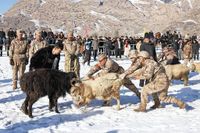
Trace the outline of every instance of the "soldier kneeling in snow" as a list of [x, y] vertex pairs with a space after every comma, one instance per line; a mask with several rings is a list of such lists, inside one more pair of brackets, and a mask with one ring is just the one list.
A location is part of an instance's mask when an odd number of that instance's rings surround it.
[[[102, 76], [108, 73], [115, 73], [120, 74], [124, 73], [124, 71], [123, 67], [119, 66], [116, 62], [109, 58], [106, 58], [108, 57], [104, 54], [100, 54], [102, 55], [99, 55], [98, 60], [99, 61], [95, 66], [90, 69], [86, 77], [91, 78], [95, 78], [91, 76], [99, 71], [100, 71], [97, 75], [97, 77]], [[125, 88], [126, 86], [129, 90], [133, 91], [140, 99], [140, 93], [133, 83], [127, 78], [125, 78], [125, 84], [124, 82]]]
[[181, 109], [185, 108], [185, 103], [180, 100], [176, 99], [175, 97], [169, 96], [167, 94], [169, 86], [169, 82], [164, 68], [160, 65], [158, 65], [158, 63], [151, 59], [150, 58], [149, 54], [145, 51], [141, 51], [138, 55], [139, 61], [141, 63], [142, 67], [136, 71], [135, 70], [136, 75], [132, 78], [137, 79], [142, 79], [149, 80], [149, 83], [144, 86], [141, 91], [141, 103], [138, 109], [135, 109], [135, 111], [140, 112], [145, 112], [148, 100], [148, 95], [152, 94], [155, 102], [155, 105], [151, 108], [156, 108], [160, 106], [160, 101], [162, 101], [166, 103], [174, 103], [178, 105]]

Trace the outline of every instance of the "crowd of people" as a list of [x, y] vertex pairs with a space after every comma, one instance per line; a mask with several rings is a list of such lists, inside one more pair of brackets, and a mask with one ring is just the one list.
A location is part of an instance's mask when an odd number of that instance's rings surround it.
[[[117, 37], [104, 37], [95, 35], [82, 37], [80, 36], [75, 37], [73, 32], [69, 32], [66, 37], [64, 33], [62, 32], [54, 34], [51, 30], [46, 31], [44, 30], [36, 30], [33, 34], [30, 31], [28, 35], [21, 29], [15, 31], [10, 28], [6, 35], [2, 28], [0, 31], [0, 43], [1, 57], [4, 45], [10, 60], [10, 64], [13, 70], [13, 89], [17, 89], [17, 82], [23, 74], [27, 65], [30, 61], [29, 71], [34, 71], [40, 68], [59, 69], [60, 54], [63, 49], [65, 56], [65, 72], [75, 72], [80, 79], [80, 63], [79, 58], [83, 55], [83, 64], [87, 63], [90, 66], [91, 57], [93, 56], [94, 61], [98, 60], [96, 65], [92, 67], [85, 77], [89, 79], [94, 79], [93, 75], [100, 70], [103, 70], [103, 74], [112, 72], [121, 74], [121, 78], [125, 78], [125, 86], [136, 94], [141, 100], [141, 106], [135, 111], [146, 111], [147, 97], [151, 93], [154, 98], [155, 104], [152, 108], [156, 108], [160, 106], [160, 101], [171, 103], [176, 103], [181, 108], [185, 108], [185, 103], [173, 97], [167, 96], [167, 91], [169, 86], [169, 82], [164, 71], [162, 66], [169, 65], [179, 64], [181, 59], [183, 59], [185, 65], [199, 59], [199, 41], [196, 34], [189, 36], [189, 34], [182, 36], [180, 33], [168, 31], [162, 34], [159, 32], [155, 34], [152, 32], [146, 32], [142, 38], [125, 36]], [[132, 61], [131, 67], [129, 69], [125, 70], [114, 61], [110, 56], [114, 56], [121, 59], [123, 55]], [[140, 79], [140, 84], [143, 88], [140, 93], [131, 81], [130, 78]], [[162, 48], [162, 51], [157, 56], [156, 49], [157, 46]], [[100, 72], [97, 76], [101, 76]]]

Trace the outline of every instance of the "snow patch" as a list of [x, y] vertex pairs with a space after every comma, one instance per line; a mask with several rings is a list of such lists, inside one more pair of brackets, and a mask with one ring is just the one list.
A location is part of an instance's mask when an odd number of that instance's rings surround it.
[[70, 0], [73, 2], [77, 3], [83, 0]]
[[107, 15], [93, 11], [92, 9], [90, 12], [92, 15], [100, 17], [104, 19], [110, 19], [111, 20], [120, 22], [120, 20], [113, 16], [109, 15]]
[[181, 22], [188, 23], [192, 23], [197, 24], [199, 23], [194, 20], [189, 20], [191, 19], [183, 21]]
[[27, 14], [24, 10], [20, 10], [19, 14], [20, 14], [26, 17], [31, 17], [31, 14]]
[[39, 0], [41, 1], [40, 6], [41, 6], [47, 3], [46, 2], [45, 0]]
[[2, 22], [3, 24], [4, 20], [4, 15], [1, 15], [0, 13], [0, 22]]
[[35, 23], [35, 27], [40, 27], [40, 21], [35, 19], [31, 19], [33, 20], [28, 20], [30, 21], [34, 23]]
[[28, 15], [22, 10], [20, 10], [20, 14], [24, 16]]
[[193, 6], [191, 0], [187, 0], [191, 9], [193, 9]]
[[100, 20], [98, 20], [98, 23], [102, 25], [106, 25]]
[[150, 2], [148, 2], [140, 0], [128, 0], [133, 4], [150, 4]]
[[[101, 106], [103, 101], [94, 100], [87, 109], [88, 111], [84, 113], [72, 104], [72, 100], [70, 95], [66, 95], [66, 98], [58, 98], [58, 103], [60, 114], [56, 114], [55, 112], [49, 112], [48, 107], [49, 102], [47, 97], [39, 99], [33, 106], [33, 112], [34, 118], [31, 119], [19, 110], [25, 98], [25, 94], [19, 89], [12, 91], [12, 68], [9, 64], [9, 57], [5, 55], [7, 51], [3, 51], [3, 57], [1, 57], [0, 68], [0, 133], [17, 133], [21, 132], [40, 133], [52, 132], [59, 133], [84, 133], [82, 132], [91, 133], [141, 133], [148, 132], [155, 133], [159, 131], [163, 133], [199, 133], [200, 129], [200, 119], [199, 115], [200, 109], [200, 74], [191, 71], [189, 78], [189, 86], [184, 87], [182, 81], [174, 81], [172, 86], [169, 87], [169, 94], [182, 100], [188, 104], [187, 110], [182, 110], [171, 104], [163, 104], [165, 108], [161, 108], [149, 111], [150, 106], [154, 104], [152, 99], [148, 102], [147, 107], [148, 111], [145, 113], [139, 113], [132, 111], [139, 106], [140, 100], [136, 97], [134, 93], [129, 90], [125, 87], [120, 87], [120, 94], [122, 110], [118, 111], [115, 110], [116, 102], [112, 101], [112, 106], [106, 107]], [[131, 61], [122, 56], [122, 60], [117, 59], [113, 56], [110, 57], [117, 62], [121, 66], [126, 69], [131, 65]], [[81, 77], [85, 76], [91, 67], [81, 63], [80, 70]], [[65, 59], [63, 51], [61, 54], [59, 66], [60, 70], [64, 70]], [[139, 80], [133, 80], [133, 83], [139, 88]], [[91, 66], [94, 66], [98, 62], [91, 60]], [[26, 72], [29, 68], [29, 65], [26, 66]], [[82, 58], [80, 58], [80, 62], [83, 62]]]
[[96, 24], [95, 22], [96, 32], [100, 31], [100, 26], [97, 22]]
[[162, 4], [165, 4], [165, 2], [161, 0], [154, 0]]

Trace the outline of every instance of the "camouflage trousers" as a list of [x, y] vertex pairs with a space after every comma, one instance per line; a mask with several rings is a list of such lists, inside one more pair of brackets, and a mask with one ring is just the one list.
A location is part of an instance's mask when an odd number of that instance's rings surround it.
[[[14, 66], [12, 66], [13, 75], [12, 80], [13, 78], [13, 83], [16, 83], [18, 79], [19, 79], [21, 78], [25, 71], [26, 67], [25, 63], [16, 64], [15, 62]], [[19, 74], [19, 78], [18, 77], [18, 72]]]
[[[140, 92], [139, 91], [129, 78], [125, 78], [124, 82], [124, 86], [130, 90], [130, 91], [134, 92], [139, 99], [140, 99]], [[121, 67], [120, 67], [117, 73], [120, 74], [124, 73], [124, 69]]]
[[[130, 91], [134, 92], [139, 99], [140, 99], [140, 93], [136, 86], [135, 86], [129, 78], [125, 78], [124, 82], [124, 86], [130, 90]], [[106, 74], [108, 74], [103, 71], [99, 73], [95, 76], [93, 77], [95, 78], [100, 77]], [[112, 73], [115, 73], [120, 74], [124, 73], [124, 70], [121, 66], [118, 71]]]
[[155, 79], [143, 87], [141, 91], [141, 101], [140, 108], [139, 106], [140, 111], [145, 111], [146, 109], [147, 104], [148, 100], [148, 95], [150, 95], [152, 94], [155, 104], [153, 107], [154, 108], [159, 107], [161, 101], [165, 103], [172, 103], [176, 104], [181, 108], [184, 104], [183, 102], [178, 99], [174, 98], [176, 97], [169, 96], [167, 95], [169, 86], [169, 82], [167, 77], [165, 73], [159, 73], [161, 74], [157, 75]]
[[130, 79], [126, 78], [125, 78], [124, 82], [124, 86], [130, 90], [130, 91], [134, 92], [139, 99], [140, 99], [140, 93], [138, 89], [136, 87], [131, 81]]
[[67, 56], [66, 58], [65, 56], [65, 72], [75, 72], [78, 78], [79, 76], [80, 78], [80, 65], [78, 57], [77, 57], [72, 60], [70, 57], [71, 56]]

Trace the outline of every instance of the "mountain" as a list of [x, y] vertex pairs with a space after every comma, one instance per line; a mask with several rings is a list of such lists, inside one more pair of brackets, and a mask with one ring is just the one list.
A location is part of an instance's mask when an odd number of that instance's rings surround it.
[[103, 0], [103, 5], [99, 6], [100, 0], [21, 0], [14, 5], [11, 9], [6, 12], [0, 22], [0, 27], [14, 27], [18, 28], [29, 29], [28, 28], [32, 30], [39, 27], [50, 28], [55, 31], [61, 30], [66, 31], [73, 30], [79, 34], [83, 35], [87, 34], [110, 35], [112, 36], [117, 34], [132, 35], [140, 34], [146, 31], [152, 30], [156, 32], [159, 31], [174, 30], [178, 30], [184, 33], [200, 33], [200, 16], [199, 11], [200, 5], [198, 0]]

